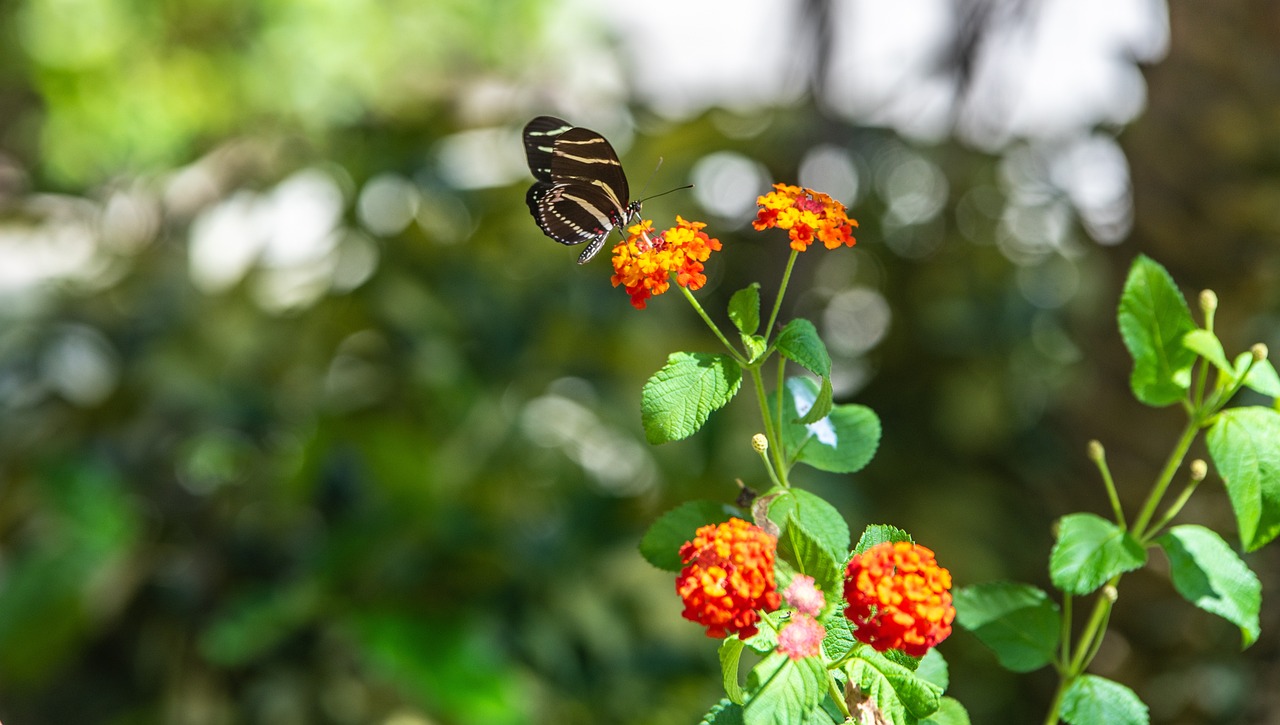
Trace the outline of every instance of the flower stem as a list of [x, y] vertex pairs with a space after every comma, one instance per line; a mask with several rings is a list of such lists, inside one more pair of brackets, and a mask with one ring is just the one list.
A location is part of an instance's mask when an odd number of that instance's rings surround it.
[[794, 265], [798, 255], [797, 251], [793, 249], [788, 260], [775, 300], [765, 331], [766, 339], [771, 335], [779, 314], [783, 298], [785, 294]]
[[762, 376], [758, 367], [746, 368], [751, 377], [756, 391], [759, 406], [773, 462], [771, 476], [784, 488], [790, 488], [783, 456], [781, 433], [779, 429], [775, 428], [767, 403], [767, 397], [764, 387]]
[[1138, 540], [1143, 540], [1148, 532], [1147, 528], [1160, 502], [1172, 481], [1200, 427], [1194, 418], [1189, 420], [1167, 461], [1133, 525], [1131, 531]]
[[746, 367], [748, 363], [746, 359], [736, 350], [711, 319], [694, 296], [686, 287], [678, 285], [684, 296], [705, 323], [725, 347], [729, 353], [741, 366]]

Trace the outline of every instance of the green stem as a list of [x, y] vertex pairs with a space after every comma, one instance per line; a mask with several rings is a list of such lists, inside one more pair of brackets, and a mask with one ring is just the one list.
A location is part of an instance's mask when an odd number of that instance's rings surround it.
[[1059, 684], [1045, 719], [1045, 725], [1054, 725], [1059, 722], [1062, 703], [1066, 693], [1088, 666], [1098, 651], [1115, 598], [1107, 592], [1113, 592], [1122, 575], [1116, 575], [1107, 583], [1099, 594], [1092, 613], [1076, 645], [1076, 651], [1067, 664], [1065, 671], [1061, 672]]
[[756, 367], [747, 368], [756, 390], [758, 402], [773, 463], [772, 477], [784, 488], [789, 488], [786, 468], [784, 464], [780, 432], [774, 427], [773, 420], [767, 405], [767, 399], [760, 370]]
[[1126, 528], [1125, 519], [1113, 478], [1106, 460], [1105, 451], [1096, 441], [1090, 444], [1092, 448], [1096, 443], [1096, 449], [1091, 450], [1092, 457], [1103, 479], [1107, 494], [1113, 509], [1116, 521], [1122, 530]]
[[1192, 478], [1178, 497], [1168, 508], [1163, 516], [1155, 523], [1150, 526], [1146, 536], [1140, 541], [1144, 546], [1171, 522], [1170, 521], [1179, 513], [1195, 490], [1202, 479]]
[[797, 251], [793, 249], [787, 263], [781, 283], [764, 333], [767, 338], [772, 335], [773, 327], [777, 320], [780, 310], [782, 300], [785, 294], [794, 265], [798, 255]]
[[1145, 538], [1151, 518], [1172, 481], [1200, 427], [1194, 418], [1189, 420], [1142, 508], [1131, 529], [1134, 536], [1140, 540]]
[[741, 355], [737, 351], [710, 318], [700, 304], [692, 294], [686, 287], [677, 285], [685, 297], [700, 317], [722, 343], [732, 357], [744, 368], [748, 365], [748, 361]]
[[1044, 725], [1057, 725], [1060, 720], [1059, 715], [1064, 697], [1066, 692], [1075, 681], [1075, 677], [1063, 677], [1059, 683], [1044, 722]]
[[838, 687], [832, 672], [828, 671], [827, 678], [829, 693], [846, 721], [852, 721], [852, 715], [845, 700], [843, 694]]
[[1062, 609], [1059, 660], [1056, 666], [1060, 674], [1064, 674], [1069, 666], [1071, 647], [1071, 636], [1073, 597], [1068, 593], [1064, 593]]

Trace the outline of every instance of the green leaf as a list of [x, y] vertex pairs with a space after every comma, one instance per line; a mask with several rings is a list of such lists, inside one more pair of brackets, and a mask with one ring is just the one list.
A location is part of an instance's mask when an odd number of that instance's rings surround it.
[[1204, 329], [1194, 329], [1185, 334], [1182, 341], [1183, 345], [1208, 361], [1220, 370], [1234, 377], [1234, 369], [1227, 359], [1222, 344], [1212, 332]]
[[1145, 725], [1149, 724], [1148, 709], [1132, 690], [1116, 682], [1094, 675], [1084, 674], [1075, 681], [1065, 694], [1061, 713], [1063, 720], [1072, 725]]
[[817, 586], [823, 593], [828, 606], [832, 606], [840, 599], [842, 591], [843, 571], [837, 558], [797, 517], [794, 511], [787, 518], [786, 526], [779, 540], [779, 554], [795, 566], [798, 572], [813, 577]]
[[1061, 619], [1058, 605], [1042, 590], [1030, 585], [1006, 582], [995, 582], [957, 589], [953, 592], [958, 624], [975, 635], [982, 643], [993, 651], [1002, 666], [1014, 672], [1029, 672], [1040, 668], [1054, 660], [1061, 636]]
[[849, 549], [851, 535], [844, 517], [829, 503], [820, 497], [803, 489], [794, 488], [786, 490], [772, 501], [769, 510], [770, 518], [782, 524], [790, 516], [794, 516], [815, 539], [836, 559], [843, 559]]
[[757, 332], [760, 322], [760, 298], [759, 294], [760, 284], [753, 283], [747, 287], [737, 291], [732, 295], [728, 307], [728, 315], [730, 319], [743, 336], [749, 337]]
[[641, 540], [639, 550], [643, 557], [654, 566], [664, 571], [679, 572], [684, 566], [678, 553], [681, 546], [692, 539], [697, 529], [704, 525], [721, 523], [731, 518], [731, 514], [723, 504], [709, 501], [690, 501], [664, 514], [652, 524]]
[[941, 691], [945, 691], [949, 686], [949, 669], [946, 660], [936, 648], [930, 648], [920, 660], [915, 670], [917, 676], [934, 685]]
[[1148, 406], [1163, 406], [1177, 402], [1185, 396], [1190, 384], [1190, 372], [1197, 355], [1181, 343], [1185, 335], [1196, 328], [1185, 301], [1168, 272], [1162, 266], [1144, 255], [1138, 257], [1132, 265], [1123, 290], [1118, 312], [1118, 323], [1123, 340], [1134, 361], [1130, 384], [1136, 398]]
[[784, 409], [782, 438], [786, 460], [805, 463], [817, 469], [835, 473], [851, 473], [862, 469], [873, 458], [880, 441], [881, 429], [879, 419], [871, 409], [860, 405], [849, 404], [834, 406], [825, 418], [810, 424], [797, 422], [811, 412], [819, 396], [819, 386], [812, 380], [801, 376], [787, 379], [783, 392]]
[[[824, 623], [826, 634], [822, 642], [823, 652], [828, 661], [834, 661], [842, 658], [858, 643], [853, 636], [849, 620], [841, 613], [833, 613]], [[843, 596], [841, 592], [838, 596]]]
[[699, 725], [744, 725], [742, 706], [725, 698], [711, 708], [709, 712], [700, 721]]
[[722, 673], [723, 686], [728, 697], [732, 702], [740, 705], [745, 702], [745, 695], [739, 683], [739, 667], [742, 653], [745, 646], [743, 642], [736, 637], [728, 637], [723, 640], [719, 649], [719, 657]]
[[1063, 517], [1059, 524], [1059, 534], [1050, 556], [1050, 576], [1055, 586], [1070, 594], [1085, 595], [1097, 589], [1117, 574], [1137, 569], [1146, 563], [1147, 557], [1145, 549], [1130, 535], [1111, 522], [1089, 513], [1077, 513]]
[[744, 349], [747, 351], [749, 360], [754, 361], [758, 359], [764, 354], [767, 349], [767, 342], [763, 336], [759, 335], [747, 335], [743, 334], [741, 338], [743, 342]]
[[827, 691], [827, 673], [820, 657], [807, 657], [797, 661], [775, 651], [759, 663], [751, 672], [748, 678], [749, 697], [744, 705], [744, 725], [790, 725], [809, 722], [825, 716], [820, 707]]
[[796, 318], [787, 323], [779, 335], [777, 342], [777, 349], [784, 358], [791, 360], [812, 373], [828, 379], [831, 371], [831, 361], [825, 345], [819, 336], [813, 323], [803, 318]]
[[1237, 356], [1234, 362], [1234, 375], [1237, 379], [1248, 370], [1248, 374], [1244, 381], [1244, 385], [1264, 395], [1275, 398], [1280, 396], [1280, 379], [1275, 368], [1269, 359], [1258, 361], [1249, 367], [1252, 357], [1252, 352], [1244, 352]]
[[1242, 634], [1242, 648], [1250, 646], [1260, 634], [1261, 585], [1259, 579], [1220, 536], [1205, 527], [1193, 525], [1183, 525], [1171, 529], [1156, 540], [1169, 557], [1173, 583], [1177, 591], [1189, 602], [1206, 611], [1220, 616], [1238, 626]]
[[853, 550], [854, 554], [861, 554], [871, 547], [881, 543], [902, 541], [913, 542], [912, 538], [906, 531], [890, 525], [880, 524], [867, 526]]
[[887, 715], [899, 708], [913, 718], [925, 717], [936, 711], [940, 705], [941, 689], [936, 685], [923, 679], [910, 669], [892, 661], [869, 647], [859, 649], [852, 666], [847, 669], [852, 679], [859, 684], [864, 693], [872, 694], [877, 703]]
[[[831, 361], [825, 346], [812, 323], [802, 318], [797, 318], [788, 323], [780, 333], [777, 343], [777, 349], [784, 358], [794, 361], [809, 371], [821, 377], [817, 395], [807, 402], [807, 409], [800, 410], [799, 423], [806, 425], [818, 422], [827, 416], [832, 406], [832, 390], [830, 380]], [[801, 401], [797, 399], [797, 408], [803, 407]]]
[[1280, 412], [1265, 407], [1241, 407], [1221, 412], [1208, 432], [1206, 440], [1211, 457], [1224, 480], [1230, 501], [1236, 516], [1241, 541], [1246, 551], [1257, 550], [1280, 534]]
[[724, 406], [737, 392], [740, 386], [742, 370], [731, 356], [721, 354], [676, 352], [670, 355], [667, 362], [645, 385], [642, 392], [642, 420], [648, 442], [656, 444], [687, 438], [701, 428], [711, 412]]
[[950, 697], [942, 697], [940, 703], [939, 711], [920, 721], [920, 725], [970, 725], [971, 721], [966, 710], [960, 702]]

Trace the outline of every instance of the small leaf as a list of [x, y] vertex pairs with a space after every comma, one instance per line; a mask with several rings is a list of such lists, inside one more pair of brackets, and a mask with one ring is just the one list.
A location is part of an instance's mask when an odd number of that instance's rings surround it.
[[764, 337], [760, 335], [748, 335], [742, 334], [741, 338], [749, 360], [754, 361], [758, 359], [764, 354], [767, 349], [767, 343]]
[[686, 438], [699, 430], [713, 411], [722, 407], [736, 394], [740, 386], [742, 370], [732, 357], [722, 354], [676, 352], [670, 355], [667, 362], [645, 385], [642, 392], [642, 420], [648, 442], [657, 444]]
[[[828, 661], [835, 661], [843, 658], [857, 643], [853, 635], [849, 620], [841, 613], [834, 613], [825, 620], [826, 634], [822, 643], [823, 652]], [[843, 596], [842, 593], [836, 596]]]
[[1221, 371], [1229, 375], [1234, 375], [1234, 369], [1227, 359], [1221, 343], [1213, 333], [1204, 329], [1194, 329], [1184, 335], [1182, 342], [1183, 345], [1208, 361]]
[[1220, 536], [1206, 528], [1194, 525], [1173, 527], [1156, 541], [1170, 558], [1172, 581], [1176, 589], [1187, 601], [1204, 610], [1222, 617], [1240, 628], [1242, 635], [1242, 648], [1251, 645], [1260, 634], [1261, 585], [1259, 579]]
[[723, 685], [729, 699], [733, 702], [740, 705], [745, 702], [745, 695], [739, 683], [739, 667], [742, 653], [745, 646], [741, 640], [736, 637], [728, 637], [723, 640], [719, 649], [719, 657], [722, 673]]
[[819, 398], [820, 389], [812, 379], [801, 377], [787, 379], [783, 392], [783, 425], [782, 438], [786, 460], [805, 463], [817, 469], [835, 473], [853, 473], [865, 467], [874, 456], [879, 444], [881, 433], [880, 421], [874, 412], [865, 406], [850, 404], [834, 406], [826, 417], [811, 424], [799, 424], [798, 420], [807, 416]]
[[779, 552], [796, 567], [797, 572], [813, 577], [817, 586], [822, 592], [828, 605], [834, 605], [842, 595], [843, 571], [837, 558], [797, 517], [794, 510], [787, 518], [787, 524], [779, 540]]
[[1185, 301], [1168, 272], [1162, 266], [1144, 255], [1138, 257], [1132, 265], [1123, 290], [1118, 312], [1118, 321], [1122, 338], [1134, 361], [1130, 383], [1136, 398], [1148, 406], [1163, 406], [1177, 402], [1185, 396], [1190, 384], [1190, 374], [1196, 355], [1181, 344], [1185, 335], [1196, 328]]
[[1001, 665], [1014, 672], [1029, 672], [1040, 668], [1054, 660], [1061, 636], [1061, 620], [1058, 605], [1043, 591], [1031, 585], [1005, 582], [997, 582], [961, 588], [953, 592], [958, 624], [971, 632], [986, 646], [994, 652]]
[[830, 376], [831, 362], [828, 352], [812, 322], [802, 318], [797, 318], [790, 321], [780, 333], [777, 342], [777, 349], [782, 356], [796, 363], [813, 373], [825, 378]]
[[919, 725], [972, 725], [968, 713], [960, 702], [950, 697], [942, 697], [940, 703], [939, 710], [926, 718], [919, 721]]
[[1237, 379], [1248, 370], [1248, 374], [1244, 381], [1244, 385], [1261, 394], [1275, 398], [1280, 397], [1280, 379], [1275, 368], [1269, 359], [1264, 359], [1253, 364], [1251, 368], [1252, 352], [1243, 352], [1235, 358], [1234, 375]]
[[850, 532], [843, 516], [829, 503], [820, 497], [803, 489], [793, 488], [788, 489], [774, 500], [770, 508], [770, 515], [776, 521], [785, 522], [788, 516], [795, 516], [834, 558], [842, 559], [848, 550], [850, 543]]
[[802, 425], [810, 425], [827, 418], [833, 409], [833, 389], [829, 378], [822, 377], [818, 394], [809, 409], [797, 422]]
[[1145, 725], [1149, 723], [1148, 708], [1132, 690], [1116, 682], [1095, 675], [1083, 674], [1073, 683], [1064, 696], [1061, 713], [1063, 720], [1072, 725]]
[[775, 651], [757, 664], [748, 677], [749, 696], [744, 706], [744, 724], [749, 725], [791, 725], [808, 721], [814, 715], [820, 714], [820, 706], [827, 693], [827, 672], [819, 657], [807, 657], [797, 661]]
[[913, 542], [912, 538], [905, 530], [889, 525], [879, 524], [881, 525], [870, 525], [865, 529], [853, 550], [854, 554], [861, 554], [871, 547], [881, 543], [902, 541]]
[[734, 293], [731, 298], [728, 307], [728, 316], [738, 330], [746, 337], [752, 336], [757, 332], [760, 322], [760, 299], [759, 292], [760, 286], [757, 282]]
[[1062, 517], [1059, 526], [1059, 535], [1050, 556], [1050, 576], [1055, 586], [1071, 594], [1084, 595], [1096, 590], [1115, 575], [1136, 569], [1145, 564], [1147, 557], [1145, 549], [1129, 534], [1112, 523], [1093, 514], [1079, 513]]
[[1265, 407], [1241, 407], [1223, 411], [1211, 427], [1206, 438], [1210, 454], [1225, 483], [1229, 498], [1237, 520], [1240, 538], [1246, 551], [1254, 551], [1274, 539], [1280, 532], [1280, 412]]
[[717, 524], [728, 520], [732, 516], [724, 505], [709, 501], [690, 501], [664, 514], [652, 524], [641, 540], [639, 550], [643, 557], [654, 566], [664, 571], [679, 572], [684, 565], [679, 556], [679, 549], [685, 543], [692, 540], [697, 529], [708, 524]]

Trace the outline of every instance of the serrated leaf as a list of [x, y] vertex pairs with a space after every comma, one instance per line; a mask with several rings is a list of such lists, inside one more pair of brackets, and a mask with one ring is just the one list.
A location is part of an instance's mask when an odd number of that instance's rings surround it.
[[827, 672], [819, 657], [808, 657], [796, 661], [775, 651], [757, 664], [748, 677], [749, 693], [744, 709], [744, 725], [790, 725], [807, 722], [819, 715], [826, 717], [819, 707], [827, 692]]
[[809, 409], [797, 422], [802, 425], [808, 425], [816, 423], [828, 417], [834, 407], [833, 398], [833, 389], [829, 378], [823, 377], [820, 382], [818, 394]]
[[797, 572], [813, 577], [817, 586], [822, 592], [828, 605], [834, 604], [842, 594], [843, 571], [840, 566], [840, 562], [814, 534], [798, 519], [794, 511], [787, 517], [787, 524], [779, 540], [779, 553], [796, 567]]
[[758, 359], [764, 354], [767, 349], [767, 342], [763, 336], [759, 335], [748, 335], [742, 334], [741, 338], [749, 360], [754, 361]]
[[744, 725], [743, 714], [741, 706], [725, 698], [711, 708], [709, 712], [700, 721], [699, 725]]
[[1162, 266], [1144, 255], [1138, 257], [1131, 267], [1122, 294], [1118, 312], [1118, 323], [1123, 340], [1135, 362], [1130, 381], [1136, 399], [1152, 407], [1168, 405], [1183, 399], [1189, 387], [1191, 369], [1197, 355], [1181, 344], [1185, 335], [1196, 328], [1185, 301], [1168, 272]]
[[[925, 717], [936, 711], [940, 705], [941, 689], [920, 677], [912, 670], [892, 661], [869, 647], [860, 648], [853, 662], [862, 662], [871, 670], [884, 679], [893, 700], [900, 705], [905, 714], [913, 718]], [[875, 683], [875, 679], [867, 670], [859, 671], [856, 680], [866, 693], [870, 684], [874, 691], [885, 693], [886, 688]], [[882, 696], [876, 696], [876, 702], [887, 714], [894, 710]], [[849, 668], [849, 672], [852, 677], [857, 668]]]
[[1139, 568], [1147, 562], [1146, 550], [1128, 533], [1122, 530], [1113, 523], [1093, 514], [1078, 513], [1065, 516], [1060, 520], [1058, 538], [1050, 555], [1050, 576], [1055, 586], [1066, 592], [1077, 595], [1085, 595], [1099, 588], [1115, 575]]
[[1250, 646], [1260, 634], [1261, 583], [1256, 575], [1217, 533], [1201, 526], [1185, 525], [1172, 528], [1156, 540], [1169, 558], [1171, 565], [1171, 577], [1176, 590], [1189, 602], [1201, 609], [1217, 615], [1238, 626], [1242, 634], [1242, 649]]
[[647, 439], [652, 445], [686, 438], [700, 429], [712, 412], [724, 406], [738, 392], [743, 371], [732, 357], [722, 354], [677, 352], [670, 355], [667, 362], [645, 385], [642, 392], [642, 420]]
[[1071, 725], [1145, 725], [1149, 723], [1148, 708], [1132, 690], [1118, 683], [1096, 675], [1084, 674], [1075, 681], [1065, 694], [1062, 705], [1061, 718]]
[[731, 518], [731, 514], [723, 504], [709, 501], [691, 501], [683, 504], [665, 513], [651, 525], [642, 538], [638, 548], [645, 559], [654, 566], [664, 571], [679, 572], [684, 566], [678, 553], [681, 546], [692, 539], [697, 528], [705, 525], [721, 523]]
[[722, 673], [723, 684], [727, 697], [733, 702], [740, 705], [745, 702], [745, 695], [739, 682], [739, 667], [742, 653], [745, 646], [741, 640], [735, 637], [728, 637], [722, 641], [718, 652]]
[[1250, 367], [1252, 352], [1244, 352], [1237, 356], [1234, 362], [1234, 376], [1238, 379], [1248, 369], [1248, 373], [1244, 380], [1244, 385], [1264, 395], [1276, 398], [1280, 397], [1280, 376], [1269, 359], [1264, 359], [1255, 363]]
[[779, 335], [777, 342], [777, 349], [784, 358], [791, 360], [812, 373], [826, 378], [830, 376], [831, 362], [828, 352], [812, 322], [802, 318], [796, 318], [787, 323]]
[[1280, 412], [1265, 407], [1241, 407], [1223, 411], [1211, 427], [1206, 438], [1210, 454], [1224, 481], [1237, 521], [1241, 541], [1246, 551], [1254, 551], [1274, 539], [1280, 532]]
[[1234, 375], [1234, 369], [1227, 359], [1222, 344], [1212, 332], [1204, 329], [1193, 329], [1185, 334], [1182, 341], [1183, 345], [1208, 361], [1220, 370], [1230, 375]]
[[919, 725], [971, 725], [970, 717], [961, 703], [953, 698], [943, 697], [940, 701], [940, 706], [937, 712], [920, 721]]
[[871, 547], [881, 543], [902, 541], [913, 542], [912, 537], [904, 530], [887, 524], [867, 525], [853, 550], [854, 554], [861, 554]]
[[857, 642], [853, 635], [849, 620], [840, 612], [833, 609], [831, 614], [823, 618], [826, 633], [822, 643], [823, 653], [829, 661], [839, 660], [852, 649]]
[[788, 378], [783, 391], [783, 410], [782, 435], [785, 457], [790, 461], [805, 463], [817, 469], [835, 473], [852, 473], [862, 469], [873, 458], [880, 441], [881, 431], [879, 419], [873, 411], [865, 406], [850, 404], [834, 406], [826, 417], [811, 424], [802, 424], [798, 422], [810, 412], [819, 397], [820, 388], [812, 379], [801, 377]]
[[732, 295], [728, 307], [728, 316], [738, 330], [745, 336], [752, 336], [757, 332], [760, 322], [760, 299], [759, 294], [760, 284], [753, 283], [747, 287], [737, 291]]
[[953, 592], [953, 602], [957, 612], [956, 620], [959, 625], [972, 633], [986, 646], [994, 652], [1001, 665], [1014, 672], [1028, 672], [1041, 668], [1054, 660], [1061, 636], [1061, 619], [1058, 605], [1043, 591], [1031, 585], [1006, 582], [996, 582], [960, 588]]
[[829, 503], [820, 497], [803, 489], [791, 488], [774, 499], [769, 510], [770, 515], [775, 521], [785, 522], [788, 516], [795, 516], [814, 537], [837, 559], [842, 559], [850, 547], [850, 533], [844, 517]]

